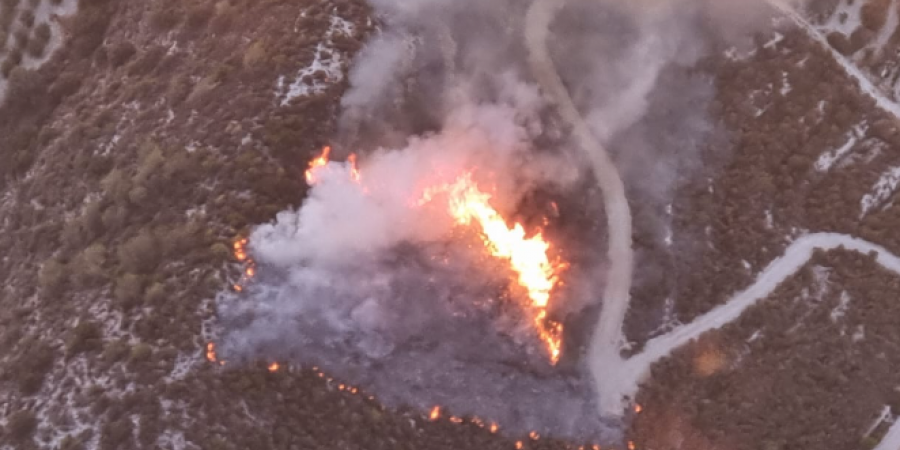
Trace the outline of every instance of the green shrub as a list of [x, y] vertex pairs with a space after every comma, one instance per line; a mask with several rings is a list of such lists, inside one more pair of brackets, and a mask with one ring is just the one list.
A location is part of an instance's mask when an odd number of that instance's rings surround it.
[[33, 434], [37, 426], [37, 420], [33, 412], [24, 410], [21, 410], [14, 413], [9, 416], [6, 428], [6, 434], [15, 441], [22, 442], [30, 438]]
[[128, 198], [130, 203], [135, 206], [140, 206], [146, 201], [149, 196], [149, 192], [147, 188], [139, 185], [140, 186], [136, 186], [129, 191]]
[[106, 264], [106, 246], [101, 243], [96, 243], [85, 249], [77, 256], [72, 266], [76, 283], [81, 287], [89, 287], [106, 280], [106, 270], [104, 267]]
[[36, 340], [33, 338], [27, 338], [21, 345], [22, 350], [14, 362], [14, 364], [17, 370], [13, 374], [18, 385], [20, 392], [24, 395], [31, 395], [37, 393], [40, 389], [48, 372], [52, 369], [55, 359], [55, 354], [54, 349], [47, 344]]
[[10, 78], [13, 71], [21, 63], [22, 57], [22, 53], [20, 49], [15, 49], [8, 53], [1, 66], [0, 67], [0, 74], [6, 78]]
[[120, 42], [112, 45], [108, 52], [109, 63], [114, 67], [120, 67], [126, 63], [135, 55], [137, 50], [135, 46], [130, 42], [124, 41], [126, 42]]
[[131, 444], [133, 440], [133, 425], [129, 417], [121, 417], [116, 420], [107, 422], [103, 427], [100, 438], [100, 450], [116, 450], [130, 448], [134, 448]]
[[[83, 450], [84, 448], [83, 442], [78, 438], [72, 435], [66, 435], [61, 441], [59, 446], [59, 450]], [[60, 1], [62, 0], [55, 0]]]
[[33, 38], [31, 39], [26, 47], [26, 51], [31, 57], [38, 58], [43, 56], [51, 38], [49, 26], [45, 23], [40, 25], [39, 25], [35, 31]]
[[149, 345], [144, 343], [140, 343], [132, 347], [130, 355], [130, 361], [134, 363], [149, 361], [152, 356], [152, 349]]
[[43, 264], [38, 275], [38, 281], [40, 289], [45, 295], [54, 296], [61, 294], [68, 280], [69, 274], [68, 267], [53, 257], [52, 258]]
[[155, 269], [159, 263], [160, 256], [158, 242], [154, 235], [145, 229], [136, 236], [130, 239], [119, 247], [118, 251], [118, 255], [122, 268], [128, 272], [137, 273], [148, 273]]
[[139, 303], [143, 296], [144, 282], [140, 276], [131, 273], [127, 273], [117, 279], [114, 289], [114, 297], [127, 309]]
[[35, 17], [34, 11], [26, 9], [20, 12], [19, 17], [19, 22], [27, 29], [34, 27]]
[[199, 30], [206, 26], [213, 15], [214, 9], [211, 4], [207, 3], [192, 6], [188, 12], [186, 21], [186, 25], [193, 30]]
[[136, 185], [146, 185], [160, 169], [165, 164], [166, 160], [161, 148], [157, 145], [153, 143], [148, 143], [143, 146], [141, 150], [144, 154], [133, 180]]
[[101, 186], [109, 198], [118, 203], [124, 203], [128, 200], [128, 195], [132, 187], [132, 183], [122, 170], [115, 168], [108, 173], [101, 182]]
[[161, 303], [165, 300], [166, 296], [165, 286], [160, 283], [153, 283], [146, 291], [144, 295], [144, 300], [146, 304], [153, 305], [157, 305]]
[[82, 321], [71, 331], [71, 335], [67, 345], [67, 355], [73, 356], [83, 352], [90, 352], [99, 351], [103, 345], [103, 331], [97, 323], [90, 321]]
[[151, 26], [160, 31], [167, 31], [173, 29], [180, 23], [182, 15], [179, 11], [172, 7], [167, 5], [162, 5], [151, 12], [150, 21]]
[[131, 348], [126, 339], [120, 339], [111, 342], [105, 347], [102, 358], [109, 363], [121, 362], [127, 354], [128, 355]]
[[81, 88], [82, 78], [78, 74], [71, 72], [65, 72], [59, 76], [49, 89], [49, 93], [52, 99], [57, 102], [77, 92]]
[[74, 218], [68, 221], [63, 228], [60, 237], [62, 248], [66, 250], [72, 250], [81, 248], [85, 241], [86, 235], [81, 218]]
[[13, 34], [15, 49], [20, 51], [20, 52], [26, 48], [30, 40], [30, 34], [29, 30], [22, 28], [18, 28]]
[[126, 73], [130, 76], [143, 76], [151, 74], [165, 55], [166, 53], [166, 49], [160, 46], [156, 46], [149, 49], [129, 66]]

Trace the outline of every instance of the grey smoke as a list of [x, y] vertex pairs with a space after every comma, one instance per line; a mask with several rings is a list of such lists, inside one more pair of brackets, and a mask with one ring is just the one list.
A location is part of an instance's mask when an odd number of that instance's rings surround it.
[[[330, 164], [299, 210], [284, 211], [271, 223], [258, 226], [250, 237], [250, 250], [259, 266], [259, 278], [241, 295], [222, 294], [218, 304], [223, 333], [219, 349], [228, 360], [271, 358], [322, 367], [335, 376], [373, 392], [389, 404], [411, 404], [424, 410], [436, 404], [499, 422], [515, 434], [535, 429], [543, 434], [605, 443], [620, 437], [616, 425], [596, 416], [588, 374], [579, 363], [577, 344], [560, 367], [551, 367], [509, 285], [509, 269], [480, 250], [479, 237], [458, 227], [434, 206], [413, 207], [424, 185], [450, 181], [463, 170], [478, 168], [474, 175], [480, 185], [497, 187], [491, 204], [505, 215], [527, 214], [536, 192], [549, 192], [562, 203], [571, 223], [556, 224], [555, 244], [573, 266], [565, 273], [567, 286], [558, 293], [553, 312], [558, 318], [580, 318], [570, 328], [573, 341], [583, 340], [603, 281], [581, 275], [594, 274], [605, 265], [601, 246], [578, 240], [602, 223], [596, 195], [584, 191], [591, 178], [529, 73], [521, 34], [526, 2], [511, 0], [371, 0], [387, 25], [359, 55], [350, 74], [351, 87], [343, 98], [338, 155], [358, 151], [365, 192], [347, 177], [348, 165]], [[597, 136], [610, 148], [629, 188], [645, 201], [666, 204], [677, 184], [700, 165], [701, 147], [716, 130], [705, 106], [715, 93], [711, 80], [689, 68], [723, 42], [731, 42], [766, 22], [758, 2], [727, 1], [750, 11], [736, 11], [711, 0], [572, 1], [553, 24], [551, 49], [562, 77]]]

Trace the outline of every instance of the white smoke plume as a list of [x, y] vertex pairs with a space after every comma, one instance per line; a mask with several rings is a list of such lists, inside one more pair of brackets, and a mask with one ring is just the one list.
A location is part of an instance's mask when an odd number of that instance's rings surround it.
[[[341, 101], [344, 111], [336, 144], [338, 157], [358, 152], [362, 184], [352, 181], [349, 164], [329, 164], [299, 210], [281, 212], [272, 223], [257, 226], [248, 240], [260, 275], [241, 295], [222, 294], [218, 312], [224, 330], [219, 349], [230, 360], [265, 358], [320, 366], [334, 375], [371, 391], [390, 404], [408, 404], [424, 409], [440, 403], [456, 412], [496, 420], [515, 433], [537, 430], [540, 434], [605, 442], [619, 438], [615, 424], [598, 417], [586, 372], [579, 361], [580, 344], [586, 340], [603, 282], [603, 243], [592, 241], [602, 234], [603, 212], [582, 157], [570, 147], [566, 130], [531, 79], [522, 36], [526, 2], [511, 0], [371, 0], [386, 26], [359, 55], [350, 74], [351, 87]], [[715, 89], [709, 77], [688, 70], [704, 55], [767, 22], [761, 2], [697, 0], [572, 0], [552, 24], [550, 48], [560, 74], [596, 136], [610, 148], [629, 189], [648, 202], [668, 202], [679, 180], [700, 164], [700, 149], [716, 129], [705, 108]], [[459, 228], [446, 213], [415, 204], [426, 186], [453, 181], [462, 172], [472, 170], [478, 184], [496, 188], [490, 204], [504, 215], [530, 224], [553, 215], [547, 205], [559, 204], [559, 216], [543, 230], [570, 267], [564, 272], [565, 287], [555, 292], [551, 313], [567, 326], [563, 363], [551, 366], [521, 310], [510, 301], [510, 267], [486, 255], [478, 237]]]

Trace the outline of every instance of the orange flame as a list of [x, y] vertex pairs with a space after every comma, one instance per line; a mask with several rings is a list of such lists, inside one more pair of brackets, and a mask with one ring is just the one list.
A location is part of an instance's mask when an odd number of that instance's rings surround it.
[[438, 406], [434, 406], [431, 411], [429, 415], [429, 419], [433, 421], [438, 419], [439, 417], [440, 419], [440, 407]]
[[[319, 174], [329, 163], [329, 159], [331, 152], [331, 146], [325, 146], [321, 154], [317, 157], [311, 160], [305, 173], [305, 177], [308, 185], [313, 186], [321, 180]], [[350, 179], [357, 183], [361, 183], [361, 175], [357, 165], [357, 158], [356, 154], [350, 154], [347, 159], [349, 166]]]
[[548, 319], [547, 310], [551, 293], [558, 281], [558, 272], [563, 267], [551, 263], [548, 256], [550, 245], [540, 233], [527, 238], [523, 225], [517, 223], [511, 228], [507, 226], [505, 219], [490, 204], [491, 195], [479, 189], [478, 185], [473, 181], [471, 173], [465, 173], [452, 183], [431, 188], [425, 190], [418, 204], [422, 205], [429, 202], [441, 193], [448, 196], [449, 212], [458, 224], [465, 225], [478, 224], [486, 246], [494, 256], [509, 261], [512, 268], [518, 275], [518, 283], [527, 290], [531, 303], [531, 307], [535, 310], [534, 323], [540, 337], [544, 341], [549, 353], [552, 364], [558, 362], [561, 351], [562, 325]]
[[537, 440], [539, 440], [540, 436], [536, 431], [531, 431], [529, 434], [529, 438], [536, 441]]
[[634, 407], [634, 411], [636, 414], [640, 414], [642, 411], [643, 410], [641, 405], [639, 404], [635, 404]]
[[495, 423], [491, 423], [490, 427], [489, 429], [491, 433], [495, 433], [499, 430], [499, 426]]
[[244, 289], [244, 284], [254, 277], [256, 274], [256, 269], [253, 260], [247, 255], [246, 246], [248, 242], [248, 238], [237, 239], [233, 244], [234, 254], [235, 259], [245, 264], [245, 268], [240, 280], [232, 286], [235, 291], [241, 293]]
[[357, 166], [357, 158], [356, 154], [352, 154], [348, 156], [348, 161], [350, 165], [351, 177], [355, 182], [360, 183], [361, 179], [360, 173]]
[[319, 170], [320, 169], [328, 164], [331, 150], [331, 146], [325, 146], [321, 154], [310, 162], [308, 170], [305, 173], [306, 180], [309, 185], [315, 184], [318, 180], [316, 175]]
[[276, 372], [279, 370], [280, 366], [277, 362], [272, 362], [268, 367], [269, 372]]
[[215, 343], [210, 341], [207, 345], [206, 350], [206, 357], [208, 361], [212, 362], [216, 362], [217, 360], [215, 348]]
[[627, 447], [628, 445], [628, 450], [635, 450], [636, 448], [636, 447], [633, 441], [628, 441]]
[[515, 446], [515, 447], [517, 450], [521, 450], [523, 447], [523, 442], [521, 441], [516, 441]]

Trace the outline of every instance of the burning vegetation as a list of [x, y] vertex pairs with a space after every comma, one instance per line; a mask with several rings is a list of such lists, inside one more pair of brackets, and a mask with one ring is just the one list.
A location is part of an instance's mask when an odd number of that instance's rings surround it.
[[[550, 365], [556, 365], [562, 353], [563, 324], [550, 318], [550, 310], [557, 288], [562, 285], [560, 278], [567, 266], [540, 229], [528, 233], [523, 223], [511, 222], [491, 203], [497, 188], [490, 184], [476, 181], [477, 169], [470, 169], [439, 178], [448, 182], [434, 182], [410, 192], [407, 207], [413, 209], [428, 209], [428, 213], [445, 215], [456, 227], [465, 232], [452, 236], [478, 236], [471, 242], [480, 242], [486, 257], [493, 259], [508, 268], [510, 298], [513, 304], [528, 318], [533, 336], [541, 341], [545, 356]], [[356, 156], [351, 154], [345, 163], [330, 161], [331, 147], [324, 147], [321, 153], [310, 161], [304, 177], [311, 186], [316, 186], [335, 174], [353, 185], [364, 195], [380, 186], [367, 184], [365, 173], [358, 168]], [[233, 242], [233, 258], [242, 264], [241, 276], [233, 285], [234, 292], [243, 293], [257, 273], [257, 266], [248, 249], [250, 238], [240, 237]], [[455, 424], [470, 423], [496, 434], [500, 427], [496, 422], [486, 421], [476, 416], [446, 415], [444, 406], [433, 406], [425, 416], [432, 422], [444, 418]], [[316, 375], [341, 390], [354, 394], [362, 392], [359, 388], [337, 382], [315, 366]], [[225, 362], [217, 358], [215, 342], [207, 345], [206, 357], [211, 362], [224, 366]], [[270, 361], [264, 367], [272, 373], [292, 368], [277, 361]], [[541, 435], [537, 430], [532, 430], [526, 434], [531, 441], [538, 441]], [[374, 395], [362, 394], [374, 401]]]
[[[557, 363], [561, 355], [563, 324], [549, 319], [548, 314], [552, 293], [559, 283], [560, 272], [566, 267], [564, 263], [551, 261], [550, 251], [551, 246], [539, 232], [528, 236], [523, 225], [517, 222], [510, 227], [507, 220], [491, 205], [492, 189], [483, 190], [474, 179], [472, 170], [458, 175], [452, 182], [426, 186], [417, 200], [411, 203], [412, 207], [421, 207], [427, 204], [437, 203], [460, 227], [472, 227], [478, 232], [486, 250], [493, 256], [508, 263], [516, 277], [516, 283], [525, 290], [528, 300], [524, 306], [530, 312], [537, 334], [544, 343], [551, 363]], [[328, 157], [332, 148], [326, 146], [320, 155], [312, 160], [306, 173], [306, 180], [313, 186], [321, 180], [321, 172], [329, 167]], [[368, 191], [357, 166], [355, 153], [348, 157], [345, 173], [364, 192]]]

